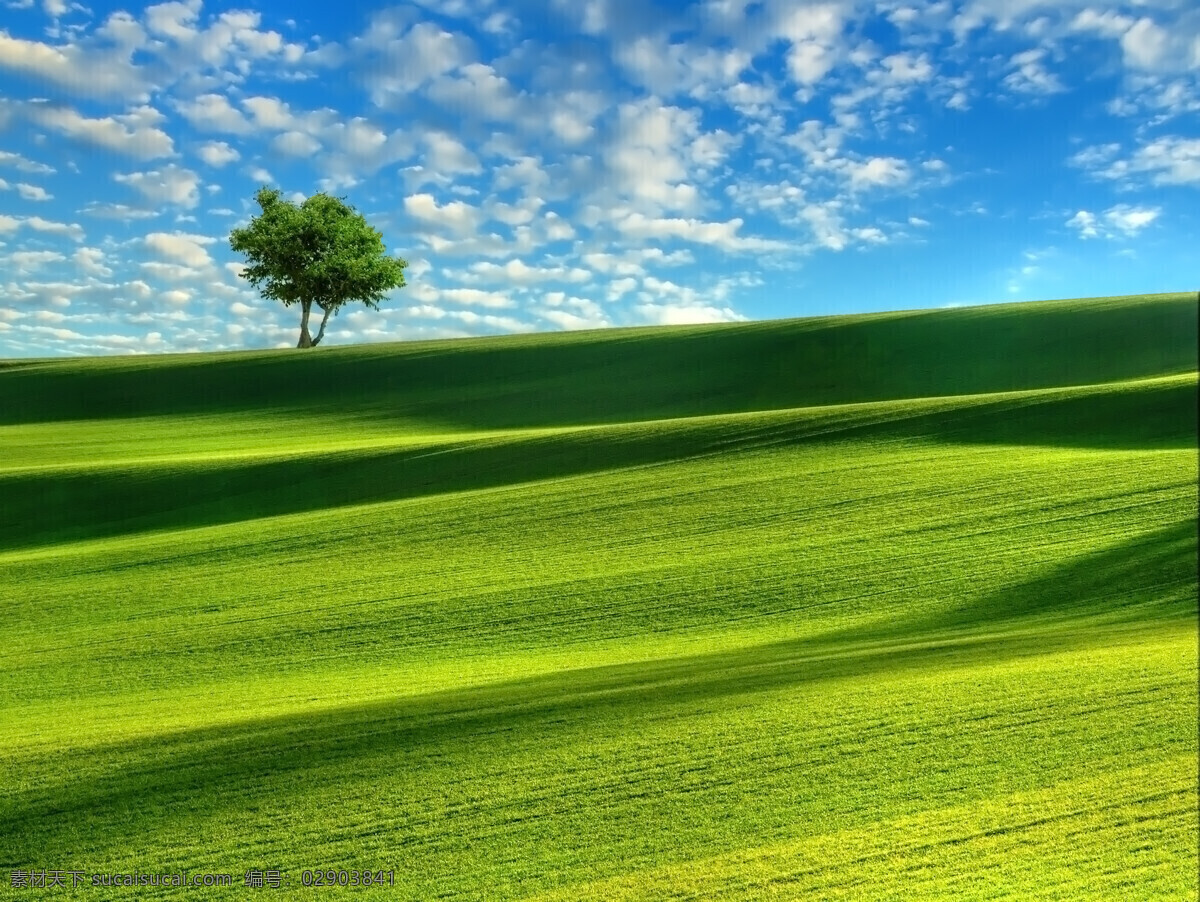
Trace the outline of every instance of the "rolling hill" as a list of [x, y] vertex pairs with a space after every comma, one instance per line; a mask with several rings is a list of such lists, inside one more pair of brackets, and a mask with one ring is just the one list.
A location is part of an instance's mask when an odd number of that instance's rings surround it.
[[[372, 872], [356, 899], [1181, 899], [1197, 894], [1197, 296], [1195, 292], [702, 326], [646, 328], [329, 348], [142, 357], [0, 361], [0, 863], [4, 871], [232, 874], [234, 887], [154, 887], [165, 898], [226, 898], [243, 891], [246, 871], [281, 871], [281, 896], [311, 897], [304, 871]], [[137, 887], [90, 887], [90, 898], [134, 898]]]

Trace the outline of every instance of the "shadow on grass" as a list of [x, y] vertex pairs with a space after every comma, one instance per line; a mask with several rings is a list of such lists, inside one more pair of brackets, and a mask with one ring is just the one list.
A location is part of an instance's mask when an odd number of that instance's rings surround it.
[[987, 593], [943, 615], [907, 617], [901, 612], [883, 629], [844, 631], [726, 651], [631, 664], [588, 667], [463, 689], [342, 707], [333, 711], [250, 718], [236, 725], [190, 729], [149, 738], [56, 752], [51, 774], [8, 773], [13, 785], [26, 787], [0, 798], [0, 868], [26, 867], [54, 857], [71, 857], [81, 836], [101, 836], [113, 847], [191, 817], [230, 816], [244, 809], [284, 805], [306, 793], [410, 774], [415, 783], [428, 767], [447, 780], [445, 768], [503, 759], [510, 750], [526, 751], [544, 741], [551, 749], [561, 737], [607, 735], [638, 718], [660, 719], [753, 693], [809, 688], [834, 680], [997, 663], [1107, 642], [1172, 623], [1196, 623], [1197, 522], [1188, 519], [1046, 570], [1022, 584]]
[[1198, 430], [1197, 405], [1199, 399], [1197, 381], [1187, 383], [1174, 382], [1151, 386], [1114, 387], [1111, 391], [1059, 399], [1044, 399], [1005, 411], [966, 412], [930, 436], [942, 441], [976, 444], [1003, 444], [1123, 450], [1146, 450], [1196, 447]]
[[217, 525], [270, 516], [519, 484], [637, 466], [667, 463], [716, 454], [846, 440], [895, 441], [913, 439], [975, 444], [996, 443], [1134, 450], [1184, 448], [1196, 446], [1197, 384], [1194, 380], [1095, 389], [1084, 395], [1062, 398], [1022, 397], [966, 403], [963, 407], [931, 411], [885, 405], [786, 417], [613, 426], [545, 436], [482, 440], [413, 449], [348, 451], [282, 459], [205, 462], [0, 474], [0, 550], [158, 530]]
[[398, 774], [416, 782], [423, 769], [501, 760], [516, 746], [554, 745], [563, 736], [605, 735], [627, 728], [628, 717], [657, 719], [699, 707], [708, 710], [721, 698], [809, 686], [843, 678], [994, 663], [1079, 647], [1098, 640], [1084, 628], [1032, 635], [990, 635], [923, 643], [918, 636], [881, 645], [841, 644], [821, 639], [779, 642], [733, 651], [631, 665], [593, 667], [476, 688], [340, 708], [333, 712], [254, 718], [233, 726], [204, 728], [56, 755], [56, 775], [15, 774], [18, 783], [36, 787], [10, 793], [0, 810], [0, 832], [6, 839], [0, 858], [2, 868], [26, 867], [57, 856], [73, 858], [82, 837], [102, 836], [114, 846], [131, 837], [153, 835], [165, 825], [199, 815], [227, 816], [262, 805], [274, 807], [331, 785], [395, 780]]
[[1197, 617], [1200, 582], [1197, 577], [1198, 523], [1192, 518], [1161, 528], [1143, 533], [1108, 548], [1069, 559], [1018, 584], [1009, 585], [928, 616], [898, 617], [886, 626], [832, 633], [829, 638], [850, 641], [868, 638], [879, 641], [920, 635], [933, 636], [980, 628], [1005, 629], [1067, 622], [1097, 615], [1109, 621], [1149, 620], [1159, 618]]

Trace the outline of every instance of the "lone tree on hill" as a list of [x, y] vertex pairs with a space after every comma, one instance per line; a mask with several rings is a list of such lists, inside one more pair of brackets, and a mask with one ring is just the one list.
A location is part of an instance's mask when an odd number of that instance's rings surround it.
[[[231, 231], [230, 242], [233, 251], [246, 254], [249, 260], [241, 275], [256, 287], [265, 282], [262, 294], [287, 306], [300, 303], [302, 311], [298, 348], [316, 347], [322, 339], [329, 317], [350, 301], [360, 301], [374, 310], [389, 289], [406, 286], [403, 270], [408, 264], [404, 260], [386, 256], [381, 234], [367, 224], [363, 216], [337, 198], [319, 192], [299, 205], [280, 199], [280, 191], [263, 186], [255, 197], [263, 212], [252, 219], [248, 227]], [[310, 313], [314, 304], [324, 312], [315, 339], [309, 332]]]

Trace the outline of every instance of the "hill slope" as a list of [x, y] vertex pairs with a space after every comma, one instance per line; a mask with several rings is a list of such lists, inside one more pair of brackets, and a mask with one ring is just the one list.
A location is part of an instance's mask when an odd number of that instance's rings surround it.
[[[1178, 898], [1196, 894], [1196, 293], [743, 324], [332, 349], [0, 364], [0, 866], [236, 873], [238, 889], [155, 888], [169, 899], [238, 893], [249, 868], [287, 872], [283, 895], [306, 896], [304, 868], [385, 869], [396, 885], [355, 891], [381, 899]], [[95, 898], [128, 898], [136, 891], [101, 887]]]

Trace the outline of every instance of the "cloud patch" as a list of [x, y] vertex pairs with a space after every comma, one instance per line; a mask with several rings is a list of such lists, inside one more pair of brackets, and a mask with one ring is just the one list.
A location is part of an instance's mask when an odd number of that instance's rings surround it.
[[73, 140], [141, 160], [148, 160], [169, 156], [175, 151], [172, 138], [159, 127], [165, 120], [163, 114], [148, 105], [138, 107], [125, 114], [93, 118], [86, 117], [72, 108], [31, 103], [28, 109], [28, 117], [36, 123]]
[[212, 266], [214, 262], [205, 247], [216, 242], [214, 237], [178, 232], [172, 233], [155, 232], [147, 235], [143, 240], [146, 247], [165, 259], [196, 268]]
[[139, 193], [145, 200], [154, 205], [167, 204], [178, 205], [189, 209], [198, 206], [200, 178], [196, 173], [173, 163], [157, 170], [127, 173], [114, 173], [113, 178], [116, 182], [129, 186]]
[[1161, 214], [1161, 208], [1134, 207], [1123, 203], [1110, 208], [1099, 214], [1084, 210], [1080, 210], [1067, 220], [1066, 225], [1077, 231], [1081, 239], [1086, 239], [1099, 237], [1110, 238], [1133, 237], [1154, 223]]

